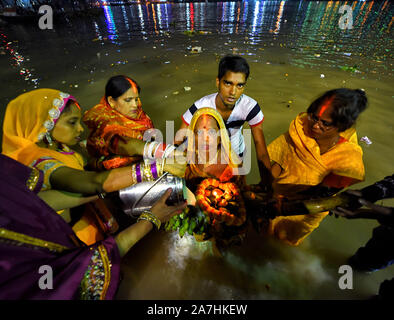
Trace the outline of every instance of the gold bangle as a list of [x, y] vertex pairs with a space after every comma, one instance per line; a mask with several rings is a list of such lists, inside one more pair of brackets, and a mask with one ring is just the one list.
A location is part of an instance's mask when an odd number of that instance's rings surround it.
[[37, 168], [32, 168], [32, 170], [28, 179], [26, 183], [26, 185], [30, 191], [34, 191], [39, 180], [40, 175], [39, 174], [39, 170], [35, 169]]
[[159, 230], [161, 226], [161, 222], [158, 217], [155, 216], [152, 212], [148, 211], [143, 211], [143, 212], [139, 217], [137, 220], [138, 223], [141, 220], [145, 220], [150, 222]]
[[136, 168], [136, 164], [133, 164], [131, 167], [131, 172], [132, 176], [133, 184], [136, 184], [137, 183]]
[[144, 172], [144, 176], [145, 180], [143, 181], [152, 181], [154, 180], [153, 178], [153, 174], [152, 176], [151, 171], [150, 164], [146, 163], [145, 163], [143, 171]]
[[158, 176], [161, 177], [163, 174], [164, 163], [165, 159], [157, 159], [156, 164]]

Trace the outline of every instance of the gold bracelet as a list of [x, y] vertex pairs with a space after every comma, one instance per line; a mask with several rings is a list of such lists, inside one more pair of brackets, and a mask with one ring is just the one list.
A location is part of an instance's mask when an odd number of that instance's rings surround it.
[[144, 175], [144, 180], [142, 181], [151, 181], [155, 180], [153, 178], [152, 172], [151, 174], [151, 169], [150, 164], [146, 163], [145, 164], [143, 171]]
[[156, 165], [157, 169], [158, 177], [161, 177], [163, 175], [163, 171], [165, 159], [157, 159], [156, 161]]
[[136, 164], [133, 164], [131, 167], [131, 172], [133, 183], [134, 184], [138, 183], [137, 182], [136, 169]]
[[139, 217], [137, 220], [138, 223], [141, 220], [145, 220], [151, 222], [155, 227], [156, 225], [157, 230], [159, 230], [161, 226], [161, 222], [152, 212], [148, 211], [143, 211], [143, 212]]

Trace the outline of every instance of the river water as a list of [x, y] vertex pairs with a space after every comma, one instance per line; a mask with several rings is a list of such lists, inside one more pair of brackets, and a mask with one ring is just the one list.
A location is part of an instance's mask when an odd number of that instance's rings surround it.
[[[336, 87], [364, 88], [369, 100], [369, 108], [360, 116], [357, 127], [359, 137], [367, 136], [373, 144], [362, 143], [367, 178], [355, 188], [370, 184], [392, 173], [394, 160], [393, 107], [393, 34], [392, 30], [394, 6], [390, 1], [346, 1], [352, 11], [352, 29], [341, 29], [339, 8], [346, 2], [322, 1], [256, 1], [222, 2], [159, 2], [104, 5], [100, 0], [97, 14], [54, 19], [53, 30], [40, 30], [36, 24], [0, 24], [0, 61], [2, 85], [0, 89], [0, 113], [2, 119], [8, 102], [19, 94], [35, 88], [56, 88], [76, 96], [84, 110], [93, 106], [101, 99], [107, 79], [114, 74], [125, 74], [135, 79], [142, 88], [141, 97], [144, 108], [159, 129], [166, 133], [166, 121], [171, 121], [175, 128], [179, 127], [183, 113], [196, 99], [216, 91], [217, 62], [227, 53], [241, 54], [248, 60], [251, 70], [245, 93], [258, 101], [265, 116], [264, 129], [267, 144], [286, 130], [291, 120], [322, 92]], [[353, 290], [340, 290], [338, 269], [370, 237], [376, 221], [336, 219], [328, 216], [303, 244], [295, 248], [265, 238], [251, 230], [242, 246], [230, 248], [222, 257], [214, 256], [210, 242], [197, 243], [189, 236], [181, 238], [175, 233], [152, 232], [133, 248], [122, 262], [123, 279], [116, 298], [124, 299], [364, 299], [376, 293], [381, 282], [394, 276], [393, 266], [369, 275], [354, 273]], [[252, 167], [247, 179], [248, 183], [258, 183], [258, 172], [253, 144], [251, 145]], [[393, 205], [392, 199], [382, 203]]]

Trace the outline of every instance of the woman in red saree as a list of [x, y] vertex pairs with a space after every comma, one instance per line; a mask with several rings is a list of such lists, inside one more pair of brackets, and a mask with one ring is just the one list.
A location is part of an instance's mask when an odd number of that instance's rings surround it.
[[128, 77], [122, 75], [118, 75], [109, 79], [106, 85], [105, 94], [101, 99], [99, 104], [84, 113], [83, 120], [89, 129], [90, 133], [87, 142], [87, 148], [90, 155], [95, 159], [91, 164], [95, 170], [105, 170], [125, 166], [140, 161], [142, 156], [149, 159], [162, 158], [170, 154], [175, 149], [173, 146], [155, 142], [143, 142], [144, 134], [150, 133], [149, 129], [154, 129], [153, 123], [149, 117], [142, 109], [141, 101], [139, 96], [140, 92], [140, 87], [135, 81]]

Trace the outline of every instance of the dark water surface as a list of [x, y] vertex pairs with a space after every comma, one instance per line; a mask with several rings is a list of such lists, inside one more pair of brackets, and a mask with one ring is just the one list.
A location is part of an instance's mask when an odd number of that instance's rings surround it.
[[[176, 129], [181, 123], [180, 116], [198, 98], [214, 92], [218, 60], [226, 54], [235, 53], [244, 56], [250, 64], [251, 72], [245, 93], [258, 101], [265, 115], [264, 130], [267, 144], [286, 130], [291, 120], [322, 92], [337, 87], [364, 88], [371, 104], [359, 119], [357, 126], [359, 137], [366, 136], [374, 143], [368, 146], [363, 144], [366, 180], [355, 187], [363, 187], [392, 173], [394, 160], [393, 107], [393, 34], [392, 30], [394, 6], [390, 1], [346, 1], [353, 8], [353, 30], [339, 29], [340, 7], [346, 2], [326, 1], [240, 1], [236, 2], [138, 3], [108, 6], [101, 5], [98, 14], [54, 18], [54, 30], [41, 30], [34, 24], [0, 24], [0, 61], [2, 85], [0, 89], [1, 119], [8, 102], [19, 94], [37, 87], [53, 87], [70, 93], [78, 98], [83, 108], [88, 109], [100, 101], [107, 79], [114, 74], [126, 74], [137, 80], [142, 89], [141, 97], [144, 108], [159, 129], [165, 133], [166, 121], [174, 121]], [[346, 299], [365, 298], [376, 293], [380, 282], [394, 276], [393, 267], [368, 275], [354, 273], [354, 290], [340, 290], [338, 269], [355, 250], [369, 239], [376, 222], [364, 220], [352, 221], [327, 217], [316, 231], [299, 247], [293, 248], [262, 237], [251, 230], [245, 243], [228, 251], [223, 258], [214, 257], [210, 243], [197, 243], [190, 237], [179, 238], [177, 234], [151, 233], [131, 250], [122, 263], [124, 278], [118, 293], [118, 299]], [[252, 169], [246, 180], [250, 183], [257, 183], [258, 170], [252, 145]], [[201, 47], [201, 53], [191, 53], [193, 47]], [[393, 205], [391, 200], [383, 203]]]

